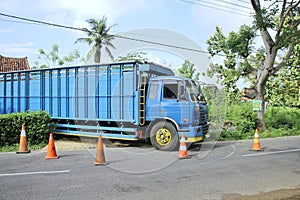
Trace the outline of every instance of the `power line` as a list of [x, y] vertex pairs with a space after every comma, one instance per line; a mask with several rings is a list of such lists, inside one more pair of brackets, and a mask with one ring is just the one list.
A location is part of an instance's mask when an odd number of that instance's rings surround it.
[[162, 46], [174, 48], [185, 50], [197, 52], [201, 53], [205, 53], [205, 54], [209, 53], [209, 52], [201, 50], [195, 49], [190, 48], [186, 47], [179, 46], [168, 44], [157, 42], [149, 41], [141, 39], [132, 38], [124, 36], [116, 35], [114, 36], [116, 37], [129, 40], [140, 42], [151, 44]]
[[[199, 2], [195, 2], [188, 0], [180, 0], [180, 1], [191, 4], [200, 6], [207, 7], [213, 9], [222, 11], [238, 15], [246, 17], [250, 17], [249, 15], [241, 14], [243, 13], [236, 12], [229, 10], [228, 10], [221, 8], [214, 7], [213, 4], [216, 4], [214, 3], [209, 2], [210, 5], [204, 4]], [[218, 6], [223, 7], [225, 7], [219, 4], [217, 4]], [[236, 10], [244, 13], [245, 11]], [[237, 9], [232, 9], [235, 10]]]
[[234, 3], [229, 1], [223, 0], [214, 0], [217, 1], [227, 4], [235, 6], [241, 8], [246, 8], [244, 9], [252, 10], [252, 9], [246, 6], [240, 5], [242, 4]]
[[242, 0], [237, 0], [245, 4], [249, 4], [248, 5], [250, 4], [248, 1]]
[[[223, 3], [225, 4], [214, 3], [211, 1], [201, 0], [197, 0], [202, 2], [204, 3], [216, 6], [221, 7], [222, 11], [224, 7], [225, 8], [230, 9], [226, 11], [231, 11], [231, 13], [234, 13], [235, 15], [235, 10], [236, 11], [240, 12], [244, 14], [247, 13], [245, 14], [249, 13], [244, 10], [241, 10], [230, 6], [229, 2], [221, 0], [214, 0], [216, 1], [214, 2], [219, 1]], [[238, 5], [240, 4], [234, 4], [233, 2], [234, 6], [243, 7], [243, 6]], [[218, 9], [215, 7], [213, 7], [213, 9]], [[246, 6], [245, 8], [247, 8]], [[233, 9], [234, 11], [232, 11]], [[240, 14], [239, 12], [238, 14]]]
[[[31, 19], [8, 14], [0, 13], [1, 16], [17, 19], [24, 21], [31, 22], [30, 24], [39, 24], [51, 26], [61, 28], [69, 29], [79, 31], [87, 32], [91, 32], [95, 33], [97, 32], [89, 30], [86, 28], [80, 28], [69, 26], [58, 24], [47, 22], [44, 21]], [[146, 43], [156, 45], [163, 46], [167, 47], [180, 49], [185, 50], [208, 54], [209, 52], [207, 51], [196, 49], [185, 47], [168, 44], [157, 42], [140, 39], [134, 38], [118, 35], [113, 35], [113, 36], [118, 38], [125, 39], [133, 41]], [[221, 56], [226, 56], [223, 54], [215, 54]]]
[[[23, 22], [19, 21], [11, 20], [0, 19], [0, 21], [7, 22], [17, 23], [24, 24], [34, 24], [36, 23], [28, 22]], [[38, 25], [42, 25], [40, 24], [35, 24]]]
[[27, 21], [32, 22], [38, 24], [42, 24], [56, 27], [70, 29], [74, 30], [85, 31], [86, 33], [87, 29], [85, 28], [79, 28], [68, 26], [57, 24], [47, 22], [38, 20], [35, 20], [27, 18], [17, 16], [13, 15], [3, 14], [5, 13], [0, 13], [0, 15], [11, 18], [18, 19], [23, 21]]
[[[148, 34], [143, 33], [129, 32], [125, 32], [111, 31], [111, 33], [114, 33], [120, 35], [120, 34], [123, 35], [121, 34], [129, 35], [137, 37], [137, 36], [151, 38], [170, 39], [168, 40], [171, 41], [186, 41], [186, 39], [179, 37], [175, 37], [177, 36], [172, 37], [168, 35], [154, 35], [150, 33]], [[201, 43], [200, 39], [199, 41], [195, 40], [194, 41]], [[150, 38], [149, 40], [151, 40]]]

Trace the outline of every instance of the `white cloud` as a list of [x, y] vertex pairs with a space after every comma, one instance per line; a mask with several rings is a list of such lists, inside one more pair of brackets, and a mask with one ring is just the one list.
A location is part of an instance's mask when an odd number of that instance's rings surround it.
[[131, 0], [126, 2], [119, 0], [84, 0], [86, 1], [78, 0], [42, 0], [38, 1], [34, 0], [13, 0], [15, 1], [0, 0], [0, 5], [2, 12], [9, 14], [13, 14], [31, 18], [34, 18], [38, 15], [43, 14], [43, 17], [38, 20], [46, 20], [50, 22], [59, 23], [74, 26], [82, 27], [85, 20], [89, 18], [100, 18], [104, 15], [108, 16], [109, 24], [115, 23], [119, 17], [123, 15], [142, 10], [147, 8], [156, 3], [156, 1], [144, 0]]
[[83, 1], [73, 0], [45, 0], [38, 2], [40, 3], [40, 7], [44, 7], [44, 11], [46, 11], [46, 15], [48, 19], [52, 19], [56, 22], [60, 21], [61, 23], [66, 22], [71, 25], [74, 26], [82, 27], [85, 20], [89, 18], [100, 18], [104, 15], [108, 16], [109, 24], [115, 23], [117, 18], [127, 13], [133, 12], [139, 9], [143, 9], [147, 8], [147, 4], [145, 0], [133, 0], [124, 2], [119, 0], [109, 0], [111, 1], [103, 0], [87, 0]]
[[4, 44], [0, 44], [1, 54], [26, 54], [24, 55], [32, 54], [36, 53], [36, 50], [31, 47], [33, 47], [33, 43], [31, 42], [27, 42], [29, 43], [18, 43]]
[[0, 29], [0, 33], [11, 33], [15, 31], [13, 29], [5, 28], [4, 29]]
[[21, 4], [16, 3], [18, 2], [4, 0], [0, 0], [0, 6], [2, 10], [2, 12], [3, 12], [19, 11], [20, 10], [20, 6], [19, 5]]

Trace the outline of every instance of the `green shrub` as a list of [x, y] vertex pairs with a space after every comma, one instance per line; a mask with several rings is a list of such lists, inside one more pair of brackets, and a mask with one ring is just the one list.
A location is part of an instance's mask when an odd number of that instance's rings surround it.
[[225, 120], [226, 116], [225, 117], [226, 111], [226, 93], [222, 90], [218, 89], [220, 90], [217, 90], [215, 95], [214, 98], [212, 98], [208, 100], [209, 110], [209, 116], [210, 122], [211, 122], [219, 126], [222, 126]]
[[286, 129], [284, 130], [291, 129], [300, 130], [300, 109], [296, 108], [280, 107], [268, 107], [266, 112], [265, 119], [267, 129]]
[[224, 127], [224, 132], [223, 130], [220, 136], [220, 140], [235, 140], [248, 139], [253, 137], [255, 128], [256, 128], [258, 120], [257, 115], [253, 110], [252, 108], [252, 104], [245, 102], [237, 103], [228, 107], [226, 114], [226, 122], [227, 126]]
[[13, 145], [19, 143], [21, 128], [22, 124], [24, 123], [26, 127], [26, 133], [27, 141], [29, 145], [34, 145], [42, 143], [48, 141], [49, 133], [54, 131], [55, 127], [55, 124], [51, 123], [50, 115], [44, 111], [32, 112], [28, 112], [16, 113], [0, 115], [0, 147], [5, 146]]
[[262, 138], [269, 138], [278, 137], [289, 136], [300, 135], [300, 129], [294, 129], [296, 128], [290, 129], [278, 128], [280, 129], [269, 128], [269, 129], [261, 133], [260, 136]]
[[[257, 114], [253, 112], [251, 103], [240, 103], [229, 106], [226, 113], [226, 121], [228, 125], [229, 121], [232, 126], [225, 126], [223, 131], [221, 132], [219, 140], [233, 140], [248, 139], [253, 138], [254, 134], [254, 130], [258, 121]], [[259, 134], [263, 138], [274, 137], [289, 136], [296, 135], [300, 135], [300, 109], [296, 108], [280, 107], [267, 107], [265, 115], [265, 121], [267, 130]]]

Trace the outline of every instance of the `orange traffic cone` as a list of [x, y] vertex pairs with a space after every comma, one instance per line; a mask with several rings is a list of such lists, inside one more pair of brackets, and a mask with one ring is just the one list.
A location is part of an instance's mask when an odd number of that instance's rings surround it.
[[48, 146], [48, 150], [45, 158], [46, 160], [53, 159], [58, 159], [58, 157], [56, 151], [53, 137], [53, 133], [50, 133]]
[[254, 142], [252, 148], [252, 149], [249, 150], [256, 151], [261, 151], [260, 143], [259, 138], [258, 129], [255, 130]]
[[18, 154], [21, 153], [30, 153], [30, 150], [28, 150], [27, 145], [27, 141], [25, 128], [25, 124], [22, 124], [21, 132], [20, 136], [20, 140], [19, 149], [16, 153]]
[[189, 158], [187, 151], [186, 142], [184, 133], [182, 133], [181, 140], [180, 139], [180, 143], [179, 156], [178, 154], [179, 158], [180, 159], [184, 159]]
[[104, 165], [108, 164], [105, 159], [104, 150], [102, 139], [101, 135], [100, 134], [98, 141], [96, 153], [96, 157], [94, 163], [94, 165], [98, 166], [99, 165]]

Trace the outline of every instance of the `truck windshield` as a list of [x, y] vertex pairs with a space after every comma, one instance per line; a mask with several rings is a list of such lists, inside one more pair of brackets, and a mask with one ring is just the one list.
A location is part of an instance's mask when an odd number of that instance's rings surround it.
[[187, 79], [186, 81], [185, 79], [185, 84], [190, 98], [192, 102], [206, 102], [205, 98], [202, 92], [201, 88], [199, 84], [193, 80], [191, 80]]

